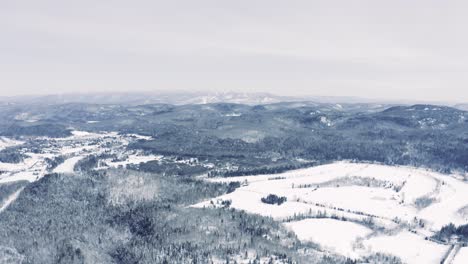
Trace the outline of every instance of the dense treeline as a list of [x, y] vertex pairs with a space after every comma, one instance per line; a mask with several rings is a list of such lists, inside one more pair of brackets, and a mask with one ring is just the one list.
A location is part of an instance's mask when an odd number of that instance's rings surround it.
[[7, 163], [19, 163], [23, 161], [27, 156], [19, 152], [19, 148], [17, 147], [9, 147], [11, 148], [6, 148], [0, 151], [0, 162]]
[[245, 176], [267, 174], [276, 174], [292, 170], [320, 165], [320, 162], [300, 162], [302, 163], [294, 162], [284, 162], [282, 163], [277, 161], [276, 164], [272, 164], [268, 166], [261, 163], [258, 165], [261, 167], [244, 166], [239, 166], [235, 169], [215, 169], [210, 171], [209, 174], [210, 177], [222, 176], [226, 177], [237, 176]]
[[[179, 180], [131, 171], [112, 171], [107, 173], [97, 173], [90, 175], [83, 173], [72, 177], [56, 174], [51, 174], [30, 185], [25, 189], [16, 202], [0, 215], [0, 233], [2, 237], [1, 246], [15, 249], [24, 259], [24, 263], [165, 263], [208, 263], [213, 257], [226, 258], [235, 257], [251, 251], [262, 256], [281, 255], [287, 260], [291, 258], [289, 249], [281, 245], [279, 236], [271, 241], [264, 239], [265, 234], [277, 237], [278, 224], [270, 219], [249, 215], [231, 210], [190, 209], [185, 206], [208, 196], [219, 195], [228, 186], [218, 184], [212, 185], [199, 181], [189, 179]], [[139, 192], [138, 186], [125, 184], [119, 188], [117, 179], [125, 179], [137, 175], [144, 179], [142, 186], [154, 186], [149, 183], [156, 180], [157, 190], [152, 191], [157, 193], [156, 199], [141, 199], [132, 195]], [[293, 245], [298, 240], [283, 230], [281, 239], [288, 241]], [[122, 191], [129, 195], [126, 199], [117, 203], [112, 202], [116, 192], [122, 196]]]
[[[239, 186], [200, 181], [190, 177], [171, 177], [128, 170], [115, 170], [95, 172], [81, 172], [73, 176], [57, 174], [48, 175], [26, 187], [16, 202], [0, 215], [0, 253], [1, 257], [15, 258], [22, 263], [198, 263], [209, 263], [213, 261], [234, 263], [235, 260], [248, 259], [252, 261], [263, 259], [288, 263], [357, 263], [343, 257], [328, 255], [324, 257], [316, 251], [313, 246], [299, 242], [294, 234], [287, 231], [277, 222], [272, 219], [226, 208], [212, 209], [186, 207], [207, 198], [223, 194]], [[305, 248], [309, 254], [300, 254]]]
[[[72, 104], [55, 106], [26, 106], [5, 107], [4, 114], [0, 115], [0, 135], [16, 137], [32, 135], [56, 137], [70, 135], [69, 127], [98, 131], [117, 131], [123, 133], [134, 133], [152, 136], [155, 140], [149, 141], [141, 140], [128, 147], [147, 150], [156, 154], [205, 158], [217, 165], [234, 162], [240, 169], [236, 172], [224, 171], [228, 176], [232, 173], [275, 173], [299, 165], [293, 161], [299, 158], [323, 163], [341, 159], [352, 159], [362, 161], [374, 161], [390, 164], [400, 164], [426, 167], [445, 172], [456, 170], [468, 171], [468, 123], [467, 112], [448, 107], [424, 105], [390, 107], [382, 112], [373, 109], [383, 109], [382, 106], [351, 104], [339, 109], [330, 104], [303, 103], [298, 105], [285, 103], [261, 106], [252, 106], [232, 104], [188, 105], [180, 106], [158, 105], [145, 105], [141, 106]], [[38, 122], [30, 123], [10, 119], [25, 111], [29, 107], [33, 107], [37, 111], [36, 115], [45, 117]], [[96, 123], [88, 123], [87, 120], [101, 120]]]
[[18, 125], [20, 124], [14, 124], [5, 128], [1, 130], [1, 134], [5, 136], [15, 137], [20, 136], [37, 136], [60, 137], [66, 137], [71, 135], [70, 130], [64, 126], [54, 122], [52, 123], [36, 124], [32, 125], [28, 124]]
[[[468, 224], [464, 225], [456, 226], [452, 223], [442, 227], [433, 237], [438, 240], [448, 242], [462, 242], [466, 244], [468, 244]], [[450, 241], [454, 239], [457, 241]]]
[[[391, 165], [407, 165], [427, 167], [442, 172], [449, 172], [454, 169], [468, 171], [468, 136], [462, 140], [457, 136], [446, 134], [440, 131], [436, 133], [426, 133], [416, 132], [408, 133], [395, 130], [391, 130], [376, 139], [372, 136], [360, 135], [345, 135], [350, 131], [317, 132], [312, 135], [308, 134], [292, 135], [285, 138], [266, 138], [256, 143], [249, 143], [212, 139], [207, 142], [202, 138], [185, 137], [181, 141], [177, 136], [164, 138], [149, 142], [139, 142], [129, 147], [149, 150], [158, 154], [185, 155], [194, 157], [201, 156], [208, 156], [220, 164], [230, 162], [235, 158], [235, 163], [240, 169], [219, 172], [216, 174], [225, 176], [238, 175], [249, 175], [268, 173], [276, 173], [301, 166], [290, 162], [295, 159], [299, 158], [318, 161], [322, 163], [345, 159], [378, 162]], [[274, 166], [278, 156], [289, 161], [280, 165]], [[253, 165], [254, 160], [258, 163]]]
[[208, 168], [198, 165], [191, 165], [182, 163], [166, 162], [162, 163], [158, 161], [149, 161], [149, 162], [138, 164], [140, 165], [129, 165], [128, 167], [132, 169], [139, 169], [140, 171], [149, 172], [167, 175], [184, 176], [188, 176], [186, 175], [193, 176], [208, 172]]
[[45, 160], [47, 163], [47, 168], [50, 172], [51, 171], [57, 167], [59, 165], [65, 161], [65, 157], [63, 155], [59, 155], [52, 158], [45, 158]]
[[[189, 137], [183, 140], [164, 138], [149, 142], [139, 142], [129, 147], [153, 151], [155, 154], [172, 155], [180, 155], [184, 153], [188, 156], [193, 157], [209, 155], [217, 164], [230, 163], [235, 156], [234, 163], [239, 169], [214, 172], [212, 176], [221, 175], [227, 176], [238, 175], [251, 175], [269, 173], [278, 173], [299, 166], [290, 162], [275, 166], [273, 158], [279, 156], [285, 159], [293, 160], [297, 158], [320, 161], [322, 163], [345, 159], [369, 162], [378, 162], [391, 165], [409, 165], [430, 168], [442, 172], [449, 172], [453, 170], [468, 171], [468, 144], [449, 135], [420, 134], [406, 135], [396, 131], [392, 131], [393, 135], [383, 136], [378, 139], [355, 136], [339, 135], [343, 132], [333, 133], [316, 133], [312, 135], [295, 135], [284, 138], [266, 138], [257, 143], [231, 142], [213, 139], [207, 143], [202, 139], [193, 139]], [[414, 139], [421, 136], [426, 139]], [[257, 161], [257, 165], [252, 165], [253, 161]], [[270, 157], [268, 161], [262, 157]]]
[[74, 167], [74, 171], [89, 171], [97, 167], [99, 159], [100, 158], [94, 155], [89, 155], [84, 158], [79, 160], [75, 165]]
[[0, 185], [0, 208], [8, 198], [11, 195], [22, 188], [28, 184], [28, 181], [14, 181], [16, 182], [2, 183]]
[[269, 194], [268, 196], [260, 198], [263, 203], [269, 204], [273, 204], [280, 205], [288, 200], [287, 199], [287, 198], [283, 196], [281, 196], [281, 197], [274, 194]]

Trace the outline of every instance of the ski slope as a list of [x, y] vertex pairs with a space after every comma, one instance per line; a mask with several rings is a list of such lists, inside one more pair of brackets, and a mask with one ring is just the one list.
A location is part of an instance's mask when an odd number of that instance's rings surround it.
[[56, 167], [53, 171], [55, 173], [73, 173], [74, 169], [74, 167], [78, 161], [84, 158], [83, 156], [75, 156], [77, 157], [73, 157], [66, 160], [61, 164]]

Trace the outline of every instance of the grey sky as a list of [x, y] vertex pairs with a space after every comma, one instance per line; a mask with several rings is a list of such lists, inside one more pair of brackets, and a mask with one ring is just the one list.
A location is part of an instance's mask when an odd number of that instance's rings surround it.
[[0, 6], [0, 95], [82, 92], [191, 90], [268, 92], [286, 95], [317, 95], [369, 97], [374, 98], [463, 101], [468, 102], [468, 15], [468, 1], [427, 0], [309, 1], [276, 1], [272, 0], [224, 1], [215, 0], [160, 1], [86, 0], [74, 1], [52, 0], [2, 0]]

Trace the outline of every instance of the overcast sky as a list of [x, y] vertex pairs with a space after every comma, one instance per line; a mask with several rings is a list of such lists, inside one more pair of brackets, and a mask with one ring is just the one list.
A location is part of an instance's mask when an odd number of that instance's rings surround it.
[[468, 101], [468, 1], [427, 0], [355, 1], [344, 0], [304, 1], [247, 0], [243, 1], [193, 1], [86, 0], [74, 1], [52, 0], [1, 0], [0, 5], [0, 95], [45, 94], [98, 91], [157, 91], [188, 90], [268, 92], [286, 95], [302, 95], [353, 96], [388, 99]]

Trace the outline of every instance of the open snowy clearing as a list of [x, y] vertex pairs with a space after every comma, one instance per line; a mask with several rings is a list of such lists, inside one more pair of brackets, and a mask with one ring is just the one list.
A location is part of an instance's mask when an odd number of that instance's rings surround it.
[[55, 155], [45, 153], [41, 154], [31, 153], [25, 153], [28, 157], [22, 162], [14, 164], [15, 163], [0, 163], [0, 170], [4, 172], [0, 176], [0, 183], [13, 182], [13, 181], [26, 180], [31, 182], [36, 180], [41, 177], [46, 173], [46, 169], [47, 165], [45, 159], [53, 157]]
[[423, 263], [432, 264], [439, 264], [444, 254], [448, 251], [449, 246], [439, 244], [426, 240], [422, 237], [407, 231], [403, 231], [395, 235], [373, 237], [363, 242], [364, 246], [370, 251], [388, 253], [400, 257], [403, 262], [410, 264], [418, 264]]
[[151, 140], [154, 138], [150, 136], [146, 136], [137, 134], [126, 134], [127, 136], [137, 138], [135, 139], [142, 140]]
[[23, 144], [24, 142], [7, 138], [5, 137], [0, 137], [0, 150], [2, 150], [6, 148], [15, 146]]
[[[287, 202], [281, 205], [281, 211], [289, 211], [289, 215], [305, 212], [293, 209], [295, 202], [316, 205], [326, 208], [336, 208], [373, 215], [391, 220], [396, 217], [410, 223], [416, 218], [426, 220], [426, 227], [435, 230], [446, 224], [451, 222], [459, 225], [468, 222], [468, 217], [460, 213], [464, 207], [468, 205], [468, 184], [460, 180], [458, 175], [445, 175], [423, 169], [399, 166], [389, 166], [373, 164], [341, 162], [277, 174], [207, 179], [214, 182], [242, 182], [243, 186], [232, 193], [217, 198], [224, 199], [231, 199], [234, 208], [248, 210], [255, 202], [257, 207], [262, 207], [262, 202], [254, 197], [247, 198], [246, 192], [257, 193], [249, 196], [263, 197], [269, 194], [274, 194], [287, 197]], [[263, 203], [266, 207], [264, 213], [257, 210], [255, 213], [276, 217], [269, 212], [274, 207]], [[422, 206], [414, 204], [416, 200], [427, 199], [432, 201]], [[211, 201], [206, 201], [196, 206], [209, 206]]]
[[468, 263], [468, 247], [464, 247], [462, 248], [461, 248], [457, 255], [455, 257], [453, 261], [453, 264], [464, 264]]
[[[468, 216], [464, 212], [468, 205], [468, 184], [462, 181], [460, 175], [446, 175], [427, 170], [410, 167], [360, 163], [337, 162], [330, 164], [285, 172], [280, 174], [206, 179], [215, 182], [241, 182], [241, 187], [231, 193], [194, 205], [194, 207], [210, 207], [223, 206], [222, 200], [231, 200], [231, 207], [253, 213], [272, 217], [281, 221], [289, 221], [288, 226], [298, 224], [300, 228], [293, 229], [300, 239], [312, 240], [327, 248], [331, 248], [325, 239], [320, 242], [320, 235], [314, 240], [308, 230], [318, 230], [327, 234], [331, 237], [341, 237], [335, 226], [329, 224], [329, 228], [320, 221], [299, 221], [304, 219], [330, 217], [346, 220], [345, 224], [360, 225], [365, 230], [370, 220], [376, 227], [385, 230], [384, 234], [369, 234], [363, 230], [361, 234], [353, 234], [365, 238], [361, 241], [365, 248], [357, 250], [357, 243], [352, 247], [338, 246], [331, 250], [347, 256], [360, 256], [363, 251], [368, 253], [381, 251], [393, 254], [410, 263], [439, 263], [449, 246], [424, 239], [448, 223], [459, 225], [468, 223]], [[287, 201], [280, 205], [263, 203], [260, 199], [270, 194], [287, 197]], [[412, 242], [402, 246], [405, 239]], [[422, 254], [427, 249], [430, 253]], [[400, 245], [406, 249], [400, 250]], [[350, 253], [350, 248], [355, 249]], [[414, 243], [412, 247], [407, 246]]]
[[[313, 242], [319, 244], [323, 249], [341, 253], [349, 257], [357, 258], [363, 250], [355, 247], [358, 238], [368, 235], [373, 231], [361, 225], [352, 222], [342, 221], [331, 219], [323, 218], [321, 219], [307, 219], [295, 222], [284, 224], [290, 229], [295, 232], [300, 240]], [[334, 232], [330, 234], [330, 230], [334, 230]]]
[[98, 169], [110, 168], [109, 167], [115, 168], [122, 167], [126, 168], [126, 165], [133, 164], [137, 165], [141, 163], [145, 163], [151, 161], [155, 161], [159, 160], [163, 157], [162, 156], [154, 155], [146, 155], [130, 154], [125, 160], [119, 161], [112, 161], [112, 159], [106, 159], [102, 160], [102, 162], [107, 165], [99, 166]]
[[71, 173], [74, 171], [74, 167], [78, 161], [82, 159], [84, 157], [80, 156], [75, 156], [77, 157], [73, 157], [66, 160], [61, 164], [56, 167], [53, 171], [55, 173]]

